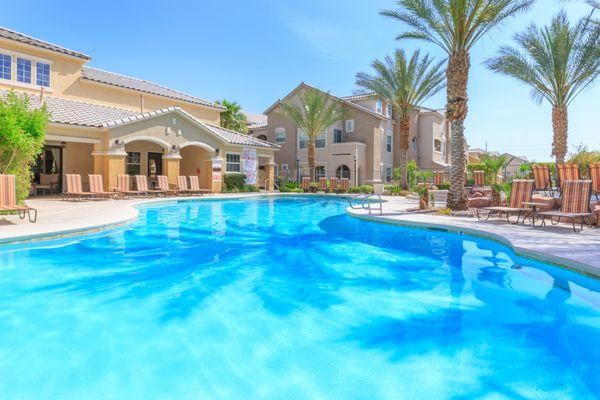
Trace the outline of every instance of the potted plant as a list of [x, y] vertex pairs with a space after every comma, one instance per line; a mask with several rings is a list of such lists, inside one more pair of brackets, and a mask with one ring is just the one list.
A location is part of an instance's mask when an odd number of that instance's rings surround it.
[[421, 210], [425, 210], [428, 208], [429, 204], [429, 189], [427, 185], [422, 185], [424, 186], [417, 186], [416, 191], [419, 196], [419, 209]]

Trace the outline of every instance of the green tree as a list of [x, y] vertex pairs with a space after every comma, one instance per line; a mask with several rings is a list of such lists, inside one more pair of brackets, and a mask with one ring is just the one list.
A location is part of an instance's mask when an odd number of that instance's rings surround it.
[[435, 62], [435, 60], [427, 55], [421, 57], [418, 49], [408, 58], [403, 49], [397, 49], [393, 58], [388, 56], [382, 61], [377, 59], [371, 64], [376, 74], [358, 73], [356, 77], [356, 84], [369, 91], [375, 93], [393, 107], [399, 126], [400, 138], [398, 148], [400, 162], [399, 166], [401, 174], [400, 181], [402, 187], [406, 189], [408, 184], [407, 179], [407, 169], [410, 129], [410, 116], [415, 107], [419, 106], [426, 100], [437, 93], [445, 87], [444, 71], [443, 67], [444, 61]]
[[215, 103], [224, 107], [225, 109], [221, 114], [220, 123], [221, 127], [242, 133], [248, 133], [247, 119], [242, 111], [242, 107], [236, 102], [230, 102], [224, 99], [222, 100], [217, 100]]
[[538, 28], [534, 23], [523, 32], [515, 36], [516, 41], [523, 51], [507, 46], [501, 47], [498, 56], [487, 61], [487, 66], [492, 70], [514, 78], [530, 86], [532, 98], [540, 104], [544, 99], [552, 105], [553, 140], [552, 153], [558, 163], [563, 163], [567, 152], [568, 132], [568, 107], [578, 94], [594, 81], [600, 71], [600, 30], [589, 17], [583, 18], [573, 25], [570, 24], [565, 13], [561, 11], [553, 19], [550, 25]]
[[315, 180], [315, 141], [328, 127], [344, 119], [345, 113], [339, 101], [328, 93], [312, 88], [304, 88], [298, 97], [300, 105], [285, 101], [280, 102], [278, 110], [279, 114], [295, 123], [299, 129], [305, 133], [308, 139], [308, 159], [311, 181]]
[[38, 108], [30, 108], [29, 99], [26, 95], [20, 96], [11, 91], [6, 95], [4, 99], [0, 99], [0, 174], [16, 174], [17, 182], [17, 198], [21, 202], [28, 196], [32, 178], [31, 166], [43, 148], [46, 127], [49, 117], [45, 106]]
[[502, 155], [497, 157], [489, 156], [482, 156], [481, 159], [486, 176], [486, 180], [489, 185], [493, 185], [497, 184], [498, 175], [501, 169], [507, 164], [508, 160], [506, 156]]
[[466, 200], [464, 192], [465, 152], [464, 121], [467, 115], [468, 105], [467, 87], [470, 65], [470, 50], [477, 41], [492, 29], [510, 17], [528, 8], [535, 0], [401, 0], [397, 2], [399, 10], [383, 10], [382, 14], [400, 21], [409, 26], [409, 31], [399, 35], [397, 39], [416, 39], [429, 42], [439, 47], [448, 54], [448, 63], [446, 71], [447, 81], [447, 98], [446, 115], [451, 125], [451, 162], [450, 181], [451, 185], [448, 196], [448, 207], [455, 209], [466, 209]]

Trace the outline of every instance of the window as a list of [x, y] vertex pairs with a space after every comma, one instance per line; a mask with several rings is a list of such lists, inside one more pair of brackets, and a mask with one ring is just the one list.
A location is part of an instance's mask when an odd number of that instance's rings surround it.
[[275, 132], [276, 139], [276, 143], [285, 143], [286, 141], [286, 130], [283, 128], [277, 128]]
[[342, 130], [340, 129], [334, 129], [333, 132], [333, 143], [342, 143]]
[[266, 135], [259, 135], [258, 134], [257, 139], [265, 141], [269, 141], [268, 140]]
[[49, 87], [50, 85], [50, 64], [40, 62], [36, 62], [36, 84], [42, 86]]
[[413, 137], [411, 141], [411, 146], [415, 151], [417, 148], [417, 141], [416, 137]]
[[386, 108], [386, 113], [387, 117], [392, 118], [392, 105], [388, 104]]
[[446, 155], [446, 142], [444, 139], [442, 142], [442, 154], [445, 155]]
[[434, 147], [435, 151], [440, 152], [442, 151], [442, 143], [440, 139], [435, 139], [434, 142]]
[[325, 168], [324, 166], [316, 166], [315, 169], [315, 179], [318, 180], [323, 177], [326, 177]]
[[391, 133], [388, 133], [386, 137], [386, 151], [388, 152], [392, 152], [392, 137]]
[[32, 70], [32, 62], [33, 61], [21, 58], [17, 58], [17, 81], [19, 82], [26, 83], [30, 84], [32, 82], [31, 78]]
[[0, 78], [10, 80], [11, 78], [11, 67], [12, 59], [10, 55], [2, 54], [0, 52]]
[[379, 114], [383, 114], [382, 101], [379, 99], [377, 99], [376, 104], [376, 112]]
[[318, 148], [325, 148], [326, 146], [326, 132], [324, 131], [316, 138], [315, 143], [315, 147]]
[[392, 180], [392, 167], [388, 167], [386, 168], [385, 179], [386, 183], [390, 183]]
[[241, 172], [241, 156], [238, 154], [227, 154], [226, 157], [226, 172]]
[[288, 178], [289, 176], [289, 168], [288, 164], [281, 164], [281, 169], [280, 173], [282, 177]]
[[346, 120], [345, 123], [346, 131], [347, 133], [351, 133], [354, 132], [354, 120]]
[[340, 179], [345, 178], [350, 179], [350, 169], [348, 166], [344, 165], [340, 165], [336, 170], [336, 177]]
[[300, 149], [304, 149], [308, 147], [308, 137], [304, 131], [300, 130], [299, 133], [299, 147]]
[[141, 167], [141, 152], [127, 152], [126, 163], [126, 173], [130, 175], [140, 175]]

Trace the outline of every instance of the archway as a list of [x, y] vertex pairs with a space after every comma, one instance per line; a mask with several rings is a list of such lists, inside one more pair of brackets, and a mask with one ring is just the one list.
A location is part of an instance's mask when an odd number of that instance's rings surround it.
[[347, 165], [343, 164], [336, 169], [336, 177], [340, 179], [344, 178], [349, 179], [350, 179], [351, 175], [351, 171], [349, 167]]
[[124, 146], [124, 151], [128, 154], [125, 158], [125, 166], [124, 173], [131, 175], [144, 175], [148, 177], [151, 183], [156, 181], [158, 175], [163, 175], [164, 170], [163, 165], [163, 158], [165, 153], [170, 147], [169, 143], [159, 138], [140, 136], [138, 137], [128, 138], [123, 140]]
[[197, 176], [199, 182], [200, 188], [212, 190], [212, 160], [215, 153], [215, 149], [205, 143], [199, 142], [186, 142], [180, 146], [180, 154], [181, 158], [180, 163], [180, 174], [186, 176]]

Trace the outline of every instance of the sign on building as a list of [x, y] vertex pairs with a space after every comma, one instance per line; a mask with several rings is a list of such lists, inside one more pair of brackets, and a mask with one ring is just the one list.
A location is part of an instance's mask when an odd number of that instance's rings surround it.
[[253, 185], [257, 184], [257, 179], [258, 159], [256, 149], [250, 148], [244, 148], [242, 155], [242, 173], [246, 175], [246, 183]]

